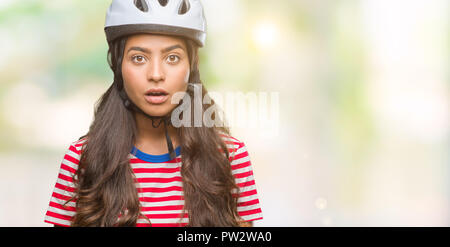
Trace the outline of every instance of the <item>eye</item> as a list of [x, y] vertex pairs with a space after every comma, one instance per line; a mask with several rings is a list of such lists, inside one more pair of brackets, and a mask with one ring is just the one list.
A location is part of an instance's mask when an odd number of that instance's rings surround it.
[[180, 59], [180, 57], [176, 55], [170, 55], [167, 57], [167, 61], [170, 63], [177, 63]]
[[132, 57], [132, 61], [135, 63], [140, 64], [144, 63], [146, 60], [146, 58], [142, 56], [138, 55], [136, 55]]

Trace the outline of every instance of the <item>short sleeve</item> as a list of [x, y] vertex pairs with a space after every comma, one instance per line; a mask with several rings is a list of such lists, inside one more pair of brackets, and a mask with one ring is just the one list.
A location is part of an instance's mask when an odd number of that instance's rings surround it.
[[75, 199], [68, 202], [73, 196], [75, 191], [75, 187], [73, 179], [75, 173], [78, 168], [79, 161], [81, 152], [82, 142], [78, 141], [71, 144], [64, 157], [61, 163], [56, 181], [45, 216], [44, 222], [56, 225], [65, 226], [70, 226], [72, 217], [75, 213]]
[[233, 143], [238, 146], [233, 155], [231, 161], [232, 174], [234, 175], [236, 183], [239, 188], [239, 195], [237, 209], [239, 214], [244, 221], [250, 221], [259, 220], [263, 219], [263, 217], [258, 195], [253, 172], [252, 165], [247, 149], [244, 143], [241, 142]]

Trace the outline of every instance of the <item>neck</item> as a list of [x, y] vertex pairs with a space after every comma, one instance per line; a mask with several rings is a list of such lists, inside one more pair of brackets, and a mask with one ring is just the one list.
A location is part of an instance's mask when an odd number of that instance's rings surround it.
[[[144, 152], [152, 154], [163, 154], [168, 152], [168, 150], [165, 132], [165, 126], [164, 121], [160, 123], [161, 119], [155, 119], [153, 124], [156, 126], [159, 124], [155, 129], [152, 124], [152, 120], [145, 116], [141, 113], [135, 113], [135, 117], [137, 130], [137, 134], [135, 144], [137, 148]], [[172, 125], [167, 125], [168, 129], [169, 137], [171, 138], [174, 149], [178, 146], [178, 142], [177, 133], [176, 129]]]

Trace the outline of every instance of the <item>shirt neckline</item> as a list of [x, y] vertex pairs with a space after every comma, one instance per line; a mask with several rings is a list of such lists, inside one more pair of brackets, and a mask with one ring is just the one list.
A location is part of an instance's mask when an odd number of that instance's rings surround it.
[[[155, 163], [166, 162], [170, 161], [170, 154], [168, 153], [157, 155], [148, 154], [140, 150], [134, 146], [132, 147], [131, 153], [139, 159], [143, 160], [144, 161]], [[180, 155], [181, 147], [182, 146], [178, 146], [175, 150], [176, 156], [177, 157]]]

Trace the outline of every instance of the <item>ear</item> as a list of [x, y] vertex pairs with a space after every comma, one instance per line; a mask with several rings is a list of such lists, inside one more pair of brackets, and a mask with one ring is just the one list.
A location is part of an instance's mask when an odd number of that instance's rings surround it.
[[128, 97], [123, 86], [122, 85], [122, 89], [121, 90], [117, 90], [119, 91], [119, 95], [123, 102], [124, 105], [128, 110], [131, 106], [131, 102]]

